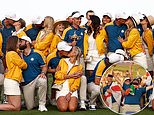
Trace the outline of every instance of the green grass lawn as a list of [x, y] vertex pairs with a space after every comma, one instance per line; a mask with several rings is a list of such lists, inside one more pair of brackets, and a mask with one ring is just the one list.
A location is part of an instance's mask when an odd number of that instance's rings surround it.
[[[28, 110], [23, 109], [19, 112], [14, 112], [8, 111], [10, 112], [6, 111], [0, 111], [0, 115], [114, 115], [117, 114], [107, 109], [98, 109], [95, 111], [91, 111], [89, 110], [85, 111], [81, 111], [77, 110], [76, 112], [59, 112], [57, 108], [53, 106], [48, 106], [48, 111], [46, 112], [41, 112], [36, 109], [28, 111]], [[152, 109], [146, 109], [142, 111], [135, 115], [152, 115], [154, 114], [154, 110], [153, 112]]]

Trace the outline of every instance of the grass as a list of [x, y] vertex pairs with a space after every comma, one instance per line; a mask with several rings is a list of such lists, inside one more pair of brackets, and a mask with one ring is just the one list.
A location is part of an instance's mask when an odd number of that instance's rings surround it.
[[[50, 114], [55, 115], [115, 115], [117, 114], [107, 109], [98, 109], [95, 111], [91, 111], [89, 110], [85, 111], [81, 111], [77, 110], [76, 112], [59, 112], [57, 108], [54, 106], [50, 106], [49, 104], [48, 109], [48, 111], [46, 112], [41, 112], [36, 109], [28, 111], [28, 110], [23, 109], [19, 112], [5, 111], [0, 111], [0, 114], [3, 115], [52, 115]], [[153, 109], [146, 109], [136, 114], [137, 115], [152, 115], [154, 112], [154, 111], [151, 110]]]

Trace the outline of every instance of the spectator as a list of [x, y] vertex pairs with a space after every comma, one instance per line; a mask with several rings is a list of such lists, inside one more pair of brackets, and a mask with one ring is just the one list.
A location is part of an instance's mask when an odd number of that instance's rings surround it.
[[[56, 67], [58, 66], [60, 59], [68, 57], [68, 53], [72, 50], [72, 46], [69, 46], [66, 42], [62, 41], [63, 42], [59, 42], [57, 46], [58, 51], [51, 53], [47, 58], [48, 68], [49, 66], [48, 72], [49, 72], [53, 73], [53, 77], [56, 71]], [[86, 108], [85, 101], [87, 100], [86, 95], [87, 97], [87, 81], [86, 76], [82, 75], [81, 77], [81, 81], [79, 91], [80, 107], [81, 110], [86, 110]], [[54, 101], [54, 97], [55, 99], [54, 95], [52, 95], [51, 99], [52, 98], [51, 102], [52, 100], [52, 104]], [[51, 90], [54, 91], [54, 89]], [[55, 79], [54, 77], [53, 79]], [[55, 93], [51, 93], [53, 94]]]
[[57, 91], [56, 94], [57, 106], [59, 110], [59, 111], [63, 112], [67, 111], [68, 108], [70, 110], [68, 111], [74, 112], [76, 110], [78, 103], [78, 98], [77, 89], [79, 88], [80, 82], [80, 77], [81, 77], [83, 72], [82, 71], [82, 65], [81, 65], [79, 60], [81, 55], [80, 54], [81, 52], [79, 48], [77, 47], [73, 47], [72, 51], [68, 55], [70, 58], [61, 59], [57, 68], [60, 70], [56, 71], [55, 75], [56, 81], [55, 79], [55, 84], [62, 85], [62, 88]]
[[88, 49], [85, 48], [86, 51], [87, 49], [87, 54], [86, 58], [87, 62], [86, 69], [89, 74], [88, 74], [90, 77], [96, 65], [99, 61], [105, 57], [105, 52], [106, 54], [104, 43], [104, 39], [102, 35], [102, 32], [104, 32], [100, 30], [100, 18], [98, 16], [94, 15], [90, 16], [88, 17], [90, 17], [89, 20], [90, 21], [89, 26], [87, 30], [88, 35], [88, 39], [87, 43]]
[[[62, 58], [66, 58], [67, 57], [69, 52], [72, 50], [72, 46], [70, 46], [64, 41], [60, 41], [62, 42], [59, 42], [57, 46], [57, 50], [55, 50], [50, 54], [49, 54], [47, 58], [48, 70], [49, 73], [52, 73], [53, 79], [52, 86], [55, 80], [55, 75], [56, 69], [59, 63]], [[51, 103], [52, 105], [56, 105], [55, 95], [56, 93], [55, 89], [50, 90], [52, 91], [51, 96]]]
[[126, 27], [125, 22], [127, 18], [126, 14], [124, 12], [122, 13], [117, 13], [115, 17], [115, 20], [114, 21], [109, 23], [105, 26], [104, 31], [103, 38], [105, 38], [108, 44], [107, 43], [107, 48], [108, 54], [109, 56], [111, 52], [112, 53], [116, 51], [118, 49], [123, 49], [122, 45], [121, 44], [118, 40], [119, 37], [123, 38], [125, 37], [125, 33], [124, 35], [126, 28], [127, 30], [127, 25]]
[[[6, 15], [4, 20], [2, 20], [3, 29], [2, 27], [1, 31], [3, 40], [2, 45], [2, 51], [4, 55], [4, 56], [3, 60], [2, 58], [3, 63], [2, 67], [3, 65], [5, 71], [6, 68], [6, 63], [5, 59], [6, 49], [6, 44], [9, 37], [10, 36], [12, 35], [12, 31], [15, 31], [15, 29], [13, 25], [14, 22], [18, 20], [17, 16], [15, 15], [17, 14], [11, 13]], [[3, 72], [4, 74], [4, 71]]]
[[[134, 94], [135, 95], [131, 95], [129, 92], [129, 94], [125, 94], [124, 96], [125, 100], [124, 99], [123, 113], [126, 113], [127, 115], [127, 112], [135, 113], [140, 111], [141, 110], [140, 105], [140, 101], [143, 94], [144, 94], [149, 90], [153, 88], [152, 84], [151, 86], [143, 87], [139, 87], [139, 80], [137, 79], [133, 79], [132, 84], [133, 85], [135, 89]], [[125, 91], [129, 88], [130, 88], [130, 86], [131, 84], [125, 84], [124, 83], [123, 88]]]
[[87, 22], [84, 26], [87, 30], [88, 29], [90, 24], [89, 22], [90, 18], [90, 16], [95, 15], [94, 11], [93, 10], [89, 10], [86, 12], [86, 16]]
[[53, 28], [54, 37], [50, 46], [50, 53], [54, 51], [56, 49], [57, 45], [61, 40], [62, 42], [62, 36], [64, 29], [65, 29], [69, 26], [69, 22], [65, 20], [58, 20], [54, 23]]
[[25, 30], [24, 30], [28, 37], [30, 37], [31, 41], [32, 39], [32, 43], [34, 46], [36, 38], [41, 29], [43, 29], [43, 27], [42, 27], [44, 22], [44, 18], [43, 18], [39, 16], [36, 17], [35, 16], [32, 20], [32, 24], [30, 24], [27, 26], [26, 26]]
[[36, 42], [34, 46], [35, 49], [41, 51], [46, 57], [49, 53], [49, 51], [50, 45], [54, 36], [53, 31], [53, 27], [54, 21], [53, 17], [47, 16], [46, 16], [44, 20], [43, 27], [45, 28], [41, 30], [38, 35], [36, 39]]
[[47, 111], [47, 108], [45, 106], [46, 102], [47, 84], [47, 80], [46, 75], [47, 69], [46, 65], [43, 60], [40, 54], [34, 51], [35, 50], [31, 48], [31, 39], [27, 36], [22, 36], [20, 40], [19, 50], [23, 50], [23, 58], [26, 62], [28, 66], [26, 70], [23, 71], [23, 73], [24, 83], [22, 85], [25, 102], [27, 109], [30, 110], [34, 108], [36, 103], [34, 101], [35, 94], [35, 90], [38, 89], [37, 93], [39, 98], [39, 106], [38, 110], [41, 111]]
[[22, 59], [22, 55], [20, 56], [18, 55], [17, 50], [19, 46], [18, 39], [18, 37], [16, 36], [12, 36], [8, 38], [8, 40], [6, 48], [7, 51], [6, 56], [6, 62], [8, 71], [5, 73], [4, 86], [4, 94], [8, 95], [7, 96], [8, 102], [7, 104], [0, 104], [0, 110], [6, 110], [11, 111], [9, 110], [16, 111], [20, 111], [21, 107], [21, 93], [20, 89], [19, 84], [23, 79], [22, 74], [22, 70], [20, 69], [26, 69], [27, 67], [27, 66], [26, 62]]
[[140, 21], [138, 17], [135, 15], [133, 16], [129, 16], [126, 21], [125, 23], [127, 24], [128, 28], [126, 32], [125, 33], [126, 37], [125, 35], [125, 41], [123, 38], [119, 38], [119, 42], [121, 42], [123, 47], [127, 50], [127, 53], [129, 53], [131, 58], [132, 58], [132, 60], [136, 62], [146, 69], [147, 69], [147, 64], [146, 55], [144, 54], [144, 50], [142, 46], [142, 41], [140, 37], [140, 34], [137, 28], [137, 24], [138, 25]]
[[18, 36], [18, 38], [21, 38], [23, 36], [27, 36], [25, 32], [24, 31], [26, 24], [25, 19], [24, 21], [21, 17], [19, 20], [13, 23], [14, 28], [15, 26], [15, 31], [11, 34], [14, 35]]
[[106, 24], [111, 22], [112, 20], [112, 15], [111, 14], [107, 12], [108, 13], [103, 14], [102, 22], [102, 26], [103, 28]]
[[148, 66], [148, 70], [151, 76], [153, 77], [153, 47], [154, 49], [153, 45], [153, 41], [152, 28], [151, 26], [154, 24], [154, 17], [150, 15], [151, 16], [145, 16], [144, 14], [143, 19], [141, 19], [141, 23], [143, 30], [142, 39], [143, 45], [144, 43], [144, 47], [146, 54], [147, 62]]

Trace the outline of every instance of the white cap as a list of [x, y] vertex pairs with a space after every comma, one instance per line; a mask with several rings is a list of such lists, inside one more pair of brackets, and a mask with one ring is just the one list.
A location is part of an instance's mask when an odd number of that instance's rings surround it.
[[82, 15], [78, 12], [76, 12], [73, 16], [72, 14], [72, 18], [75, 18], [84, 17], [84, 15]]
[[117, 54], [123, 55], [124, 57], [128, 58], [128, 57], [125, 51], [121, 49], [118, 49], [114, 52]]
[[140, 19], [142, 18], [141, 15], [137, 14], [132, 14], [131, 18], [132, 16], [134, 20], [132, 21], [136, 20], [135, 21], [138, 26], [140, 23]]
[[110, 17], [112, 20], [112, 15], [111, 14], [107, 12], [108, 13], [104, 13], [103, 16], [103, 17], [106, 16]]
[[13, 13], [9, 13], [5, 15], [5, 18], [11, 19], [15, 21], [18, 21], [20, 18], [16, 16], [17, 15]]
[[128, 80], [132, 80], [128, 77], [125, 77], [124, 81]]
[[121, 12], [123, 13], [117, 13], [115, 16], [116, 19], [122, 18], [123, 19], [127, 19], [128, 17], [125, 12]]
[[138, 15], [139, 19], [144, 19], [145, 15], [140, 13], [140, 12], [136, 15]]
[[124, 56], [123, 56], [119, 54], [113, 53], [108, 56], [110, 64], [111, 63], [115, 63], [120, 61], [124, 61]]
[[33, 17], [32, 22], [32, 24], [41, 24], [44, 19], [43, 17], [39, 16], [35, 17]]
[[61, 50], [66, 51], [70, 51], [72, 48], [72, 46], [68, 45], [68, 43], [64, 41], [60, 42], [59, 42], [57, 46], [57, 48], [59, 51], [63, 51]]
[[27, 36], [23, 36], [19, 39], [25, 40], [31, 43], [32, 43], [31, 39]]

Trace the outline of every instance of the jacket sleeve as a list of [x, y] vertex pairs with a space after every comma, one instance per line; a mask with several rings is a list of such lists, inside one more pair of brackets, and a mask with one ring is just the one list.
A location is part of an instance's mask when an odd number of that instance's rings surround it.
[[75, 79], [73, 84], [71, 85], [70, 90], [72, 92], [76, 91], [79, 87], [80, 86], [81, 78], [76, 78], [78, 79]]
[[88, 34], [86, 33], [84, 33], [84, 59], [86, 57], [89, 45], [88, 47]]
[[57, 45], [61, 40], [62, 39], [57, 36], [59, 35], [54, 35], [53, 39], [50, 46], [50, 53], [54, 51], [57, 47]]
[[[80, 78], [75, 79], [73, 83], [70, 88], [70, 91], [73, 92], [77, 90], [79, 88], [81, 80], [81, 76]], [[79, 71], [82, 71], [82, 65], [80, 65], [79, 68], [80, 68]]]
[[44, 40], [40, 41], [39, 40], [40, 33], [39, 33], [36, 40], [36, 45], [35, 43], [34, 48], [40, 50], [44, 50], [48, 47], [49, 47], [52, 41], [54, 35], [52, 34], [54, 33], [49, 33], [49, 34], [45, 36]]
[[15, 51], [14, 54], [13, 52], [11, 56], [12, 60], [12, 64], [13, 62], [14, 64], [15, 65], [22, 69], [26, 69], [27, 67], [27, 66], [26, 62], [22, 59], [21, 58]]
[[55, 76], [56, 79], [59, 80], [64, 80], [66, 78], [64, 77], [66, 74], [63, 70], [62, 66], [64, 62], [64, 59], [61, 59], [58, 65], [60, 68], [60, 70], [58, 71], [56, 71]]
[[107, 44], [105, 45], [108, 45], [108, 36], [106, 31], [105, 28], [104, 28], [101, 33], [103, 41]]
[[138, 37], [140, 37], [139, 33], [137, 29], [133, 29], [130, 33], [127, 39], [127, 41], [123, 42], [122, 45], [124, 48], [128, 49], [132, 48], [138, 39], [141, 39]]
[[143, 38], [147, 45], [149, 54], [151, 57], [153, 54], [153, 38], [152, 31], [148, 29], [148, 31], [147, 29], [144, 33], [145, 36]]

